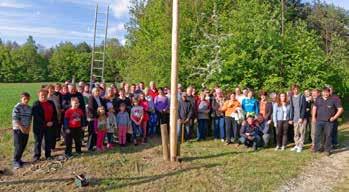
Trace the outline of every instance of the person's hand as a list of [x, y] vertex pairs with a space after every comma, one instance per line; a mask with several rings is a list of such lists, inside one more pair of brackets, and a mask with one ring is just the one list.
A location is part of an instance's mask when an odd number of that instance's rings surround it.
[[292, 122], [291, 120], [287, 122], [291, 125], [293, 124], [293, 121]]
[[331, 117], [330, 120], [330, 122], [333, 122], [337, 119], [335, 117]]
[[52, 127], [53, 126], [53, 122], [47, 122], [46, 126], [48, 127]]
[[299, 119], [298, 122], [298, 123], [302, 124], [300, 123], [303, 123], [303, 119]]
[[272, 123], [272, 120], [268, 120], [267, 123], [268, 125]]

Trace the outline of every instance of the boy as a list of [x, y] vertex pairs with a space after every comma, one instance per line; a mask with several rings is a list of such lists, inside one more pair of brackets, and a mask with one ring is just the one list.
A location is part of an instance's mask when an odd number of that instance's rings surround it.
[[255, 124], [253, 116], [248, 116], [247, 119], [247, 124], [243, 125], [240, 131], [240, 134], [241, 136], [239, 140], [241, 144], [243, 144], [248, 147], [250, 147], [252, 146], [254, 151], [256, 151], [258, 146], [260, 146], [261, 140], [261, 138], [259, 134], [259, 127]]
[[74, 97], [71, 100], [71, 108], [66, 111], [64, 116], [64, 120], [65, 140], [66, 147], [65, 152], [65, 154], [69, 159], [72, 155], [72, 141], [74, 138], [75, 148], [77, 153], [81, 155], [81, 133], [82, 125], [84, 125], [84, 113], [79, 107], [80, 104], [78, 98]]
[[14, 157], [13, 161], [14, 165], [14, 169], [17, 169], [22, 167], [24, 163], [21, 159], [26, 146], [28, 141], [31, 122], [32, 120], [31, 116], [32, 110], [30, 106], [28, 105], [30, 98], [30, 97], [29, 93], [25, 92], [24, 92], [20, 95], [21, 99], [21, 102], [15, 105], [15, 106], [12, 113], [13, 133], [14, 145]]

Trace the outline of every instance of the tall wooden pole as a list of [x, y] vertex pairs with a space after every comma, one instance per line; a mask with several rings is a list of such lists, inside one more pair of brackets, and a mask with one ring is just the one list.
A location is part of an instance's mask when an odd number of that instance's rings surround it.
[[178, 48], [179, 46], [178, 41], [179, 21], [178, 23], [179, 17], [178, 18], [179, 10], [179, 0], [173, 0], [172, 8], [172, 51], [171, 74], [171, 93], [170, 116], [170, 159], [172, 162], [177, 161], [177, 142], [178, 144], [177, 133], [176, 129], [177, 127], [177, 108], [178, 110], [177, 91], [178, 68]]

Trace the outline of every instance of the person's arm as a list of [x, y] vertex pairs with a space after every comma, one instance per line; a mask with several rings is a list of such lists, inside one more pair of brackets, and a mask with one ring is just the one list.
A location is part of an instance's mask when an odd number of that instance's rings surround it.
[[15, 122], [15, 123], [18, 127], [22, 133], [27, 133], [27, 132], [29, 128], [27, 128], [23, 127], [22, 123], [20, 121], [20, 112], [18, 108], [18, 106], [15, 106], [12, 113], [12, 118]]
[[255, 101], [255, 107], [256, 115], [259, 114], [259, 103], [256, 99]]
[[332, 122], [336, 120], [341, 116], [344, 111], [344, 110], [341, 103], [340, 99], [338, 98], [335, 102], [335, 106], [337, 109], [337, 110], [336, 114], [332, 117], [330, 119], [331, 123]]
[[277, 107], [275, 104], [273, 107], [272, 120], [273, 118], [274, 127], [277, 127]]
[[317, 107], [314, 103], [312, 110], [312, 122], [316, 122], [316, 115], [317, 111]]

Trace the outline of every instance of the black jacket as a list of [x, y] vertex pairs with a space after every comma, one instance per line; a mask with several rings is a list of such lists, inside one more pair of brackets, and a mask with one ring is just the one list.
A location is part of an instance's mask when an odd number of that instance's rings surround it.
[[191, 101], [187, 100], [186, 101], [180, 100], [179, 102], [178, 113], [179, 119], [183, 120], [190, 119], [192, 116], [194, 112], [194, 107], [192, 105]]
[[[43, 128], [44, 129], [46, 126], [46, 124], [44, 114], [44, 110], [41, 106], [39, 101], [35, 101], [33, 104], [32, 110], [33, 120], [33, 130], [34, 134], [39, 134]], [[52, 115], [53, 121], [53, 128], [57, 128], [58, 124], [57, 115], [57, 113], [54, 102], [49, 100], [48, 99], [48, 103], [53, 107], [53, 117]]]
[[[97, 113], [98, 105], [96, 100], [95, 100], [94, 96], [90, 96], [88, 100], [88, 114], [89, 118], [94, 119], [92, 118], [97, 118]], [[106, 108], [106, 104], [105, 100], [101, 97], [99, 97], [100, 99], [101, 105], [104, 106], [105, 110], [107, 110]]]

